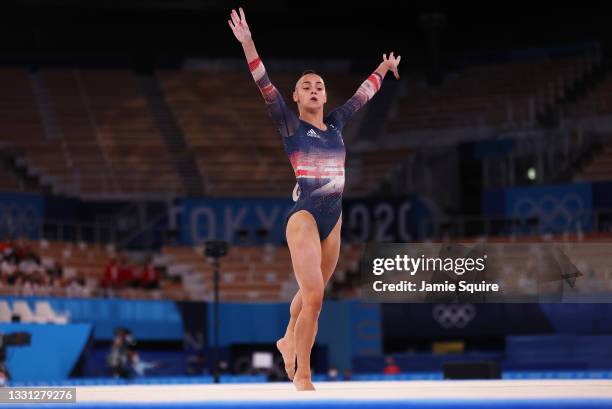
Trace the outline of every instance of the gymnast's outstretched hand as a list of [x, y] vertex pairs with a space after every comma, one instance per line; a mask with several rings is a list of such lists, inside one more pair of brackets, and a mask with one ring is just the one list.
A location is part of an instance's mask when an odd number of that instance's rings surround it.
[[239, 15], [234, 8], [231, 13], [231, 20], [228, 20], [228, 23], [238, 41], [243, 44], [247, 42], [252, 38], [250, 30], [246, 20], [244, 12], [242, 8], [239, 8]]
[[398, 66], [400, 62], [401, 58], [401, 56], [399, 56], [395, 57], [393, 52], [391, 52], [389, 56], [389, 58], [387, 58], [387, 53], [383, 54], [383, 63], [387, 69], [393, 73], [396, 79], [399, 79]]

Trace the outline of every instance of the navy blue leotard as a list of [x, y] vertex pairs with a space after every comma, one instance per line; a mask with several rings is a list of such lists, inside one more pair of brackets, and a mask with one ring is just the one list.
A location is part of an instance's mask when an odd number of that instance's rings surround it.
[[300, 119], [286, 104], [283, 98], [274, 85], [270, 82], [263, 63], [259, 58], [249, 63], [250, 71], [266, 102], [269, 114], [283, 138], [284, 147], [291, 163], [297, 180], [298, 197], [294, 206], [287, 217], [287, 222], [291, 215], [300, 210], [308, 211], [315, 219], [321, 241], [328, 237], [341, 215], [342, 197], [345, 179], [345, 156], [346, 152], [342, 137], [342, 130], [347, 121], [381, 88], [382, 76], [375, 72], [364, 81], [354, 95], [344, 104], [325, 116], [323, 121], [328, 129], [322, 130]]

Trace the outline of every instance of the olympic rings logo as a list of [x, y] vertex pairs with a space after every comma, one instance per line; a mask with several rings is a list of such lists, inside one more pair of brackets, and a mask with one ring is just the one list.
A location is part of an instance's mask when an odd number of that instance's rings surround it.
[[438, 304], [433, 308], [432, 312], [434, 320], [438, 322], [443, 327], [447, 329], [454, 328], [464, 328], [476, 317], [476, 307], [472, 304]]
[[514, 203], [513, 216], [524, 218], [536, 216], [541, 223], [540, 227], [543, 229], [566, 229], [570, 227], [584, 216], [586, 209], [583, 198], [574, 193], [569, 193], [560, 198], [549, 195], [545, 195], [538, 199], [527, 197], [520, 198]]

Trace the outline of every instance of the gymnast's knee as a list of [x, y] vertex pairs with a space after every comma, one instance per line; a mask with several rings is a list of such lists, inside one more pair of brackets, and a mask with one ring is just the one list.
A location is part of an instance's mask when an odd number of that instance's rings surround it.
[[307, 291], [303, 291], [301, 295], [302, 297], [302, 312], [305, 312], [309, 314], [314, 314], [315, 318], [318, 317], [321, 311], [323, 303], [324, 289], [322, 283], [321, 285]]

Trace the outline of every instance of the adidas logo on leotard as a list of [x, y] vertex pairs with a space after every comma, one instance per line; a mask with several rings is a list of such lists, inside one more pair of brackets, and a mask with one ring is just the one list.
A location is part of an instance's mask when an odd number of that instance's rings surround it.
[[320, 138], [320, 136], [313, 130], [315, 129], [311, 129], [305, 134], [308, 136], [316, 138]]

